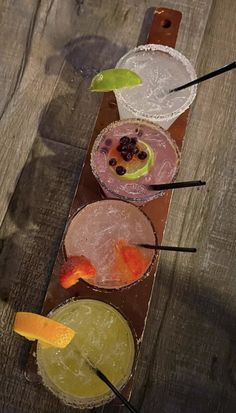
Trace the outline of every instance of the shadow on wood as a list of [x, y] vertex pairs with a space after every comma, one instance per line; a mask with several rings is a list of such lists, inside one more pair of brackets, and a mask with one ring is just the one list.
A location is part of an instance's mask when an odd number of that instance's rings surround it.
[[[121, 56], [125, 54], [127, 50], [126, 47], [117, 45], [104, 37], [98, 36], [91, 35], [87, 36], [83, 36], [73, 39], [65, 45], [59, 53], [49, 57], [46, 63], [45, 70], [46, 74], [58, 74], [58, 65], [60, 68], [64, 61], [70, 66], [72, 71], [76, 72], [84, 79], [89, 79], [102, 70], [114, 67]], [[65, 72], [63, 67], [63, 74], [65, 78]], [[70, 82], [70, 79], [66, 79]]]

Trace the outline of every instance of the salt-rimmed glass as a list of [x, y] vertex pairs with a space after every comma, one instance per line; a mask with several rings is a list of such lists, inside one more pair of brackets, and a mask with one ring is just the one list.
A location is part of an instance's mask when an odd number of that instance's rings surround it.
[[137, 346], [137, 342], [134, 331], [128, 322], [118, 310], [102, 301], [90, 299], [71, 299], [49, 312], [49, 317], [70, 327], [76, 331], [76, 335], [72, 341], [66, 348], [62, 349], [46, 346], [38, 342], [37, 349], [37, 355], [38, 371], [46, 387], [66, 404], [78, 408], [94, 408], [109, 402], [115, 397], [110, 390], [96, 375], [88, 364], [86, 358], [96, 367], [100, 369], [120, 391], [131, 377]]
[[115, 93], [118, 105], [119, 113], [121, 119], [130, 118], [142, 118], [158, 124], [166, 129], [189, 107], [195, 98], [197, 89], [196, 85], [177, 92], [168, 93], [169, 90], [193, 80], [197, 78], [195, 70], [190, 62], [186, 57], [176, 50], [167, 46], [152, 44], [138, 46], [131, 50], [120, 59], [115, 67], [120, 68], [127, 68], [136, 72], [143, 80], [142, 84], [132, 88], [116, 90]]
[[[128, 119], [111, 123], [111, 124], [100, 132], [94, 143], [91, 154], [91, 165], [92, 171], [103, 191], [108, 198], [116, 197], [138, 205], [142, 205], [163, 195], [165, 192], [157, 191], [153, 191], [147, 187], [151, 184], [157, 184], [173, 182], [177, 175], [179, 164], [179, 152], [175, 143], [168, 132], [152, 122], [138, 119]], [[116, 174], [113, 169], [109, 166], [109, 152], [119, 144], [119, 139], [124, 135], [130, 137], [135, 137], [139, 140], [146, 143], [152, 148], [154, 155], [154, 164], [147, 173], [137, 179], [132, 180], [124, 179]], [[110, 145], [106, 145], [108, 141]]]
[[138, 282], [140, 282], [150, 274], [156, 259], [157, 253], [155, 250], [141, 249], [139, 251], [141, 255], [141, 272], [136, 275], [132, 274], [120, 255], [117, 255], [117, 245], [134, 245], [140, 243], [157, 244], [157, 238], [153, 225], [150, 220], [142, 210], [130, 203], [115, 199], [97, 201], [84, 206], [73, 216], [67, 226], [64, 238], [64, 252], [66, 257], [73, 256], [84, 256], [89, 259], [96, 269], [96, 277], [84, 280], [91, 285], [100, 289], [115, 290], [128, 287]]

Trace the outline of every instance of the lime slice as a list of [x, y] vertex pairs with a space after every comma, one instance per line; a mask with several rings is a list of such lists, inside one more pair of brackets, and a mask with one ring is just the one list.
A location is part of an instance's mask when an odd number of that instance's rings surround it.
[[124, 88], [128, 88], [136, 86], [142, 83], [142, 79], [134, 72], [128, 69], [122, 68], [115, 69], [108, 69], [101, 72], [96, 75], [92, 80], [90, 87], [90, 91], [101, 92], [106, 92], [118, 89]]

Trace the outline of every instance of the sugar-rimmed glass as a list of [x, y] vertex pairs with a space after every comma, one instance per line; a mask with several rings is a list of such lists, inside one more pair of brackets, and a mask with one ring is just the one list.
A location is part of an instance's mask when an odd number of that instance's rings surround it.
[[96, 375], [87, 362], [86, 357], [96, 367], [100, 369], [120, 391], [131, 376], [137, 347], [137, 342], [134, 331], [122, 314], [114, 307], [102, 301], [90, 299], [71, 299], [51, 311], [47, 316], [74, 329], [77, 333], [71, 343], [64, 349], [45, 346], [38, 342], [37, 349], [37, 356], [38, 370], [45, 386], [66, 404], [74, 407], [85, 408], [91, 408], [100, 406], [112, 400], [115, 396], [110, 390]]
[[141, 255], [141, 270], [135, 276], [117, 252], [117, 246], [120, 242], [130, 246], [140, 243], [146, 243], [153, 244], [157, 243], [157, 237], [152, 223], [145, 213], [139, 208], [130, 203], [121, 200], [113, 199], [97, 201], [81, 207], [73, 216], [67, 226], [64, 238], [64, 251], [66, 258], [70, 256], [84, 256], [91, 261], [97, 272], [96, 277], [85, 279], [86, 282], [95, 287], [102, 289], [119, 289], [131, 286], [147, 277], [150, 273], [156, 260], [157, 252], [154, 250], [138, 249]]
[[[111, 123], [104, 129], [99, 134], [94, 143], [91, 154], [91, 165], [92, 171], [103, 191], [108, 198], [115, 197], [140, 205], [144, 204], [163, 195], [163, 192], [150, 190], [147, 185], [173, 182], [177, 175], [179, 164], [179, 152], [176, 144], [171, 138], [169, 133], [157, 125], [148, 121], [137, 119], [128, 119]], [[119, 145], [119, 140], [124, 135], [131, 138], [134, 137], [148, 145], [152, 149], [154, 156], [154, 164], [145, 174], [136, 179], [132, 180], [126, 179], [116, 174], [114, 169], [109, 166], [109, 153]], [[105, 144], [109, 141], [109, 145]]]
[[127, 68], [136, 72], [143, 80], [142, 84], [132, 88], [122, 89], [114, 91], [116, 96], [120, 117], [121, 119], [130, 118], [142, 118], [158, 124], [166, 129], [190, 106], [196, 96], [197, 86], [192, 86], [184, 90], [172, 93], [168, 93], [169, 90], [196, 79], [196, 73], [194, 68], [188, 59], [175, 49], [167, 46], [152, 44], [148, 44], [139, 46], [131, 50], [122, 57], [118, 62], [116, 68]]

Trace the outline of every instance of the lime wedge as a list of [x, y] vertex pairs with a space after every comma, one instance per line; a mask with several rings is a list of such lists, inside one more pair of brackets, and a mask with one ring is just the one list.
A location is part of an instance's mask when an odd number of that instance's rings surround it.
[[128, 69], [122, 68], [115, 69], [108, 69], [101, 72], [96, 75], [92, 80], [90, 87], [90, 91], [101, 92], [106, 92], [118, 89], [124, 88], [128, 88], [136, 86], [142, 83], [142, 79], [134, 72]]

